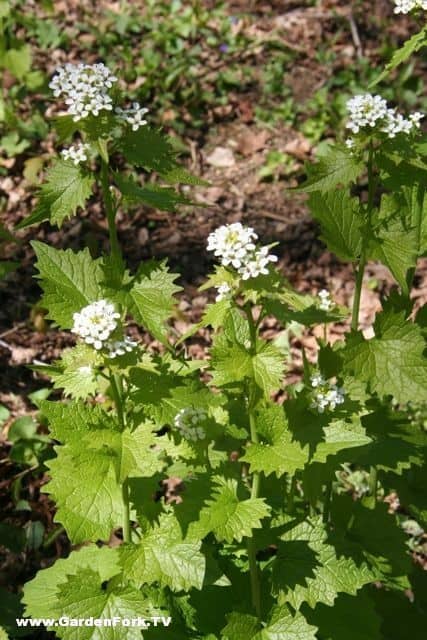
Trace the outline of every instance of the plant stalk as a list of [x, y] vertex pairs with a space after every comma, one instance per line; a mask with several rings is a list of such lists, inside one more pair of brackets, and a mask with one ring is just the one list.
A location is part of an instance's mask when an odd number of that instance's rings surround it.
[[[253, 538], [247, 538], [247, 547], [250, 575], [252, 603], [255, 611], [258, 618], [261, 619], [261, 596], [260, 579], [256, 556], [256, 548]], [[249, 390], [248, 405], [249, 422], [251, 442], [255, 444], [259, 442], [256, 426], [255, 411], [255, 402], [256, 393], [252, 386]], [[251, 354], [256, 355], [257, 339], [257, 327], [254, 321], [251, 307], [246, 304], [245, 309], [249, 325], [251, 344]], [[251, 498], [258, 498], [260, 489], [260, 474], [256, 472], [252, 474]]]
[[370, 470], [369, 485], [370, 492], [372, 495], [374, 499], [374, 503], [376, 503], [377, 497], [378, 480], [377, 479], [377, 470], [375, 466], [371, 466]]
[[114, 261], [118, 264], [122, 264], [122, 256], [117, 234], [116, 222], [115, 221], [116, 213], [110, 190], [109, 177], [109, 170], [108, 163], [101, 157], [101, 184], [104, 203], [108, 226], [111, 255]]
[[367, 171], [368, 169], [368, 192], [367, 215], [367, 221], [365, 239], [363, 243], [359, 264], [356, 273], [356, 279], [351, 322], [351, 329], [357, 331], [358, 327], [361, 297], [364, 274], [367, 262], [366, 249], [366, 238], [369, 238], [371, 231], [371, 219], [374, 202], [375, 189], [374, 168], [374, 150], [373, 143], [370, 141]]
[[[110, 373], [110, 383], [111, 391], [116, 409], [119, 423], [122, 430], [124, 430], [126, 426], [125, 414], [123, 404], [123, 391], [122, 380], [119, 374]], [[129, 490], [127, 479], [125, 479], [122, 484], [123, 517], [123, 540], [125, 543], [131, 541], [130, 530], [130, 513]]]
[[119, 375], [114, 373], [110, 372], [109, 380], [114, 403], [116, 408], [119, 423], [123, 431], [126, 425], [125, 422], [121, 390], [121, 379]]
[[332, 495], [332, 481], [331, 481], [326, 484], [326, 489], [323, 508], [323, 520], [326, 524], [329, 520], [330, 510]]
[[130, 511], [129, 490], [128, 483], [127, 479], [123, 481], [122, 488], [122, 495], [124, 511], [123, 520], [123, 542], [127, 543], [131, 542], [130, 525]]

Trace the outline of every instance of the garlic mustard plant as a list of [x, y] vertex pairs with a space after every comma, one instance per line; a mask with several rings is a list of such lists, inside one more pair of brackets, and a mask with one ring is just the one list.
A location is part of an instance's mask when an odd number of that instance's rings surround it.
[[[425, 492], [426, 309], [416, 307], [412, 293], [418, 258], [427, 254], [426, 142], [420, 114], [404, 117], [377, 95], [355, 96], [349, 103], [350, 145], [331, 145], [307, 171], [307, 179], [301, 185], [327, 248], [354, 270], [351, 310], [335, 302], [326, 289], [313, 296], [293, 289], [279, 267], [271, 245], [262, 244], [255, 229], [237, 221], [214, 230], [206, 240], [213, 267], [201, 289], [213, 294], [199, 323], [181, 337], [171, 325], [180, 288], [166, 261], [149, 260], [133, 268], [127, 265], [117, 226], [117, 215], [130, 201], [171, 211], [192, 203], [174, 186], [206, 184], [180, 166], [174, 145], [145, 119], [146, 107], [122, 105], [115, 75], [102, 64], [83, 64], [61, 66], [51, 82], [59, 113], [65, 103], [67, 111], [53, 120], [61, 145], [71, 145], [76, 133], [83, 144], [51, 160], [35, 209], [21, 227], [46, 222], [59, 227], [94, 201], [107, 220], [109, 250], [94, 257], [85, 246], [76, 252], [35, 241], [36, 267], [48, 320], [74, 336], [76, 343], [51, 365], [35, 365], [64, 396], [39, 403], [56, 455], [46, 460], [47, 482], [41, 488], [56, 505], [55, 521], [63, 527], [70, 542], [71, 553], [43, 569], [24, 586], [25, 616], [50, 619], [47, 629], [61, 639], [103, 640], [170, 637], [179, 640], [317, 640], [421, 638], [425, 630], [425, 609], [421, 595], [421, 567], [411, 559], [419, 552], [425, 525]], [[396, 282], [367, 333], [359, 310], [366, 269], [371, 260], [387, 267]], [[192, 359], [186, 345], [200, 329], [209, 346], [206, 359]], [[171, 618], [170, 630], [132, 626], [129, 621], [156, 616]], [[55, 622], [64, 618], [101, 621], [75, 630]], [[300, 350], [298, 379], [286, 376], [292, 351]], [[302, 330], [311, 331], [321, 325], [326, 331], [311, 333], [310, 352], [305, 353]], [[129, 323], [151, 337], [151, 342], [130, 338]], [[340, 322], [341, 332], [329, 342], [327, 327]], [[294, 327], [302, 328], [290, 350], [288, 336]], [[271, 339], [271, 324], [283, 331]], [[107, 620], [119, 620], [113, 631]]]

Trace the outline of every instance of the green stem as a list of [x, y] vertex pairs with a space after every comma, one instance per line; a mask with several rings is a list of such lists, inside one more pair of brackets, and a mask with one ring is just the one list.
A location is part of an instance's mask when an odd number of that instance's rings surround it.
[[42, 546], [45, 549], [49, 547], [61, 534], [65, 532], [65, 528], [63, 526], [59, 526], [48, 536], [47, 537]]
[[362, 289], [364, 273], [367, 262], [366, 240], [369, 240], [371, 232], [371, 220], [374, 201], [375, 190], [374, 167], [374, 148], [371, 140], [369, 147], [368, 166], [368, 192], [367, 215], [367, 222], [365, 232], [365, 237], [362, 248], [359, 264], [357, 268], [354, 298], [353, 304], [351, 326], [352, 330], [357, 331], [359, 318], [361, 293]]
[[102, 157], [101, 162], [101, 184], [105, 209], [108, 223], [109, 235], [111, 254], [115, 262], [118, 264], [122, 262], [121, 250], [118, 239], [115, 219], [116, 213], [110, 190], [109, 175], [109, 169], [108, 164]]
[[[249, 417], [251, 438], [251, 442], [255, 444], [259, 444], [258, 434], [257, 434], [255, 417], [253, 411], [249, 408]], [[252, 474], [252, 483], [251, 498], [257, 498], [259, 494], [260, 482], [260, 475], [257, 471]]]
[[374, 502], [376, 502], [377, 496], [377, 487], [378, 483], [377, 476], [377, 470], [375, 466], [371, 466], [370, 471], [369, 485], [370, 491], [374, 499]]
[[111, 372], [109, 378], [111, 390], [114, 402], [116, 409], [119, 422], [122, 429], [126, 428], [125, 427], [125, 419], [123, 407], [121, 388], [121, 380], [119, 374], [115, 374]]
[[330, 508], [332, 495], [332, 482], [328, 482], [326, 485], [326, 490], [324, 503], [323, 510], [323, 520], [326, 524], [327, 523], [329, 519]]
[[123, 542], [127, 543], [131, 542], [130, 527], [130, 509], [129, 492], [128, 481], [124, 480], [122, 487], [122, 497], [124, 510], [123, 519]]
[[[247, 547], [250, 575], [252, 603], [255, 611], [258, 618], [261, 619], [261, 592], [259, 571], [256, 556], [256, 548], [253, 538], [247, 538]], [[249, 422], [251, 442], [257, 444], [259, 441], [256, 425], [255, 412], [256, 396], [256, 392], [252, 385], [249, 390], [248, 405]], [[250, 305], [245, 305], [245, 312], [247, 316], [249, 327], [251, 343], [250, 351], [252, 355], [256, 355], [257, 341], [257, 326], [254, 321]], [[260, 474], [256, 472], [252, 474], [251, 497], [255, 499], [259, 496], [260, 488]]]
[[[415, 225], [417, 236], [417, 257], [418, 259], [419, 249], [421, 246], [421, 241], [423, 218], [423, 208], [424, 196], [425, 188], [420, 184], [417, 185], [416, 201], [413, 205], [415, 209]], [[410, 294], [416, 270], [416, 267], [409, 269], [406, 279], [407, 284], [408, 296]]]
[[356, 275], [356, 279], [354, 296], [352, 313], [351, 328], [353, 331], [357, 331], [358, 327], [359, 316], [361, 296], [363, 281], [364, 273], [366, 265], [365, 259], [362, 255], [357, 270]]
[[[119, 423], [122, 430], [126, 428], [126, 423], [123, 402], [123, 389], [122, 380], [119, 374], [114, 374], [111, 370], [109, 378], [111, 391], [117, 413]], [[123, 542], [131, 542], [130, 531], [130, 513], [129, 490], [127, 478], [125, 479], [122, 484], [123, 517]]]

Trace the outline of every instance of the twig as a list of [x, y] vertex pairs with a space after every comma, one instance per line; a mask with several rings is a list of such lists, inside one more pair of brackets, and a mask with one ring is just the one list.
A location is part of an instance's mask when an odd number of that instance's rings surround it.
[[14, 332], [20, 328], [24, 327], [26, 324], [26, 322], [21, 322], [16, 325], [15, 326], [0, 333], [0, 338], [2, 338]]
[[349, 22], [352, 38], [355, 46], [356, 52], [358, 59], [363, 58], [363, 51], [361, 41], [359, 35], [358, 28], [352, 13], [349, 13], [347, 16]]

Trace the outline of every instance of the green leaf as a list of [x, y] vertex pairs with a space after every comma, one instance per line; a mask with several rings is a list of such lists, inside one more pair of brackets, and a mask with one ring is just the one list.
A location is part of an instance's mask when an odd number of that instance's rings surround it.
[[163, 175], [164, 178], [168, 183], [173, 184], [181, 183], [183, 184], [195, 186], [209, 186], [209, 182], [191, 173], [184, 169], [178, 164], [175, 168]]
[[351, 556], [337, 553], [334, 547], [326, 542], [327, 532], [319, 516], [307, 519], [288, 527], [287, 531], [281, 537], [278, 547], [278, 552], [273, 565], [273, 588], [280, 602], [287, 602], [297, 610], [305, 601], [313, 609], [319, 602], [331, 606], [338, 594], [342, 592], [353, 595], [365, 584], [372, 582], [376, 579], [377, 574], [369, 569], [367, 563], [363, 561], [356, 563]]
[[335, 601], [332, 608], [320, 603], [313, 612], [306, 611], [308, 621], [315, 624], [319, 630], [319, 637], [323, 640], [365, 640], [384, 640], [381, 631], [381, 620], [375, 610], [374, 602], [365, 589], [358, 592], [356, 596], [351, 596], [344, 594], [340, 594]]
[[[58, 593], [58, 599], [61, 604], [61, 615], [71, 619], [93, 618], [102, 620], [115, 618], [126, 619], [144, 618], [153, 612], [150, 604], [143, 596], [140, 591], [130, 586], [109, 585], [104, 589], [102, 578], [98, 572], [90, 568], [81, 569], [74, 575], [69, 576], [66, 583], [59, 586]], [[101, 626], [99, 632], [97, 627], [92, 628], [84, 626], [78, 628], [78, 637], [74, 627], [55, 627], [55, 633], [65, 640], [75, 640], [76, 636], [80, 640], [93, 640], [96, 636], [104, 640], [141, 640], [141, 628], [120, 624], [116, 626]]]
[[76, 399], [84, 399], [91, 395], [94, 396], [99, 388], [99, 384], [96, 373], [96, 367], [102, 363], [102, 359], [98, 352], [88, 345], [81, 343], [75, 347], [63, 351], [61, 360], [55, 363], [56, 368], [52, 367], [48, 374], [54, 383], [54, 388], [63, 390], [65, 396], [70, 396]]
[[311, 193], [309, 200], [309, 206], [314, 218], [319, 221], [322, 233], [321, 237], [330, 251], [334, 253], [343, 260], [354, 261], [359, 257], [362, 243], [361, 225], [363, 221], [360, 215], [360, 206], [357, 198], [350, 197], [346, 190], [335, 190], [327, 193], [317, 192]]
[[205, 185], [206, 182], [194, 176], [181, 168], [176, 159], [176, 152], [168, 138], [162, 136], [160, 132], [150, 129], [147, 125], [140, 128], [137, 132], [131, 131], [127, 132], [122, 138], [120, 142], [120, 150], [130, 164], [139, 167], [143, 167], [147, 170], [156, 171], [169, 183], [183, 183], [197, 185]]
[[[217, 386], [234, 385], [247, 379], [252, 379], [267, 396], [280, 387], [284, 369], [283, 357], [281, 351], [274, 345], [259, 339], [257, 346], [257, 350], [255, 354], [250, 353], [245, 333], [234, 337], [229, 333], [225, 332], [216, 336], [211, 353], [211, 362], [213, 378], [212, 382]], [[230, 338], [234, 338], [232, 342]]]
[[221, 398], [213, 394], [209, 389], [201, 384], [199, 379], [191, 374], [191, 369], [187, 368], [186, 363], [182, 363], [180, 372], [176, 373], [166, 367], [157, 371], [146, 371], [141, 368], [133, 368], [130, 373], [130, 378], [135, 388], [132, 394], [132, 398], [138, 405], [142, 405], [147, 415], [155, 421], [159, 428], [167, 424], [172, 425], [175, 417], [180, 410], [189, 407], [207, 410], [211, 407], [221, 403]]
[[132, 302], [131, 311], [137, 321], [141, 323], [155, 338], [164, 343], [168, 340], [165, 324], [170, 317], [176, 302], [174, 296], [181, 288], [174, 283], [178, 275], [169, 272], [165, 262], [160, 263], [151, 261], [144, 264], [138, 271], [129, 294]]
[[[425, 462], [425, 457], [427, 442], [427, 434], [409, 422], [407, 412], [401, 412], [392, 407], [378, 407], [374, 412], [362, 417], [362, 424], [373, 441], [368, 445], [353, 453], [355, 462], [364, 466], [375, 465], [379, 471], [392, 471], [396, 474], [402, 474], [405, 469], [412, 468], [411, 479], [416, 471], [415, 466], [423, 466]], [[409, 485], [409, 478], [404, 481]]]
[[231, 542], [235, 540], [239, 542], [245, 537], [251, 537], [253, 529], [262, 528], [261, 520], [269, 514], [270, 508], [262, 498], [239, 499], [237, 481], [233, 479], [227, 479], [218, 476], [213, 479], [215, 486], [211, 499], [207, 500], [200, 512], [198, 521], [192, 522], [189, 528], [189, 537], [196, 539], [204, 538], [209, 532], [213, 532], [218, 541]]
[[57, 160], [51, 167], [39, 192], [39, 201], [35, 210], [32, 215], [20, 224], [20, 228], [49, 219], [51, 223], [61, 226], [65, 219], [72, 217], [76, 212], [78, 208], [83, 208], [91, 194], [94, 181], [93, 175], [81, 167], [62, 160]]
[[147, 184], [142, 187], [131, 178], [125, 178], [119, 174], [115, 174], [115, 181], [118, 187], [127, 200], [134, 201], [140, 201], [151, 207], [166, 211], [175, 212], [178, 205], [185, 204], [191, 204], [190, 200], [178, 193], [172, 188], [161, 187], [154, 184]]
[[289, 429], [283, 407], [274, 405], [259, 412], [256, 418], [257, 431], [263, 441], [257, 444], [253, 443], [248, 446], [245, 453], [241, 460], [249, 463], [251, 472], [262, 472], [267, 476], [274, 472], [278, 478], [285, 473], [294, 474], [297, 469], [303, 469], [309, 457], [309, 446], [302, 447], [300, 443], [294, 440], [292, 433]]
[[391, 61], [386, 66], [383, 72], [371, 83], [370, 87], [374, 86], [380, 82], [389, 75], [390, 72], [408, 59], [411, 55], [427, 45], [427, 26], [407, 40], [401, 48], [394, 52]]
[[[65, 450], [71, 452], [77, 459], [81, 452], [93, 452], [94, 456], [99, 458], [104, 456], [108, 462], [116, 471], [117, 478], [120, 483], [129, 476], [148, 477], [163, 469], [164, 463], [161, 458], [163, 447], [167, 445], [167, 439], [157, 436], [153, 423], [143, 422], [138, 422], [136, 426], [129, 426], [124, 429], [119, 429], [114, 414], [107, 413], [98, 406], [92, 407], [79, 402], [71, 402], [67, 404], [63, 404], [56, 402], [41, 402], [42, 413], [47, 417], [51, 434], [58, 440], [68, 445]], [[63, 454], [64, 448], [59, 448], [59, 455]]]
[[88, 450], [100, 451], [109, 456], [116, 471], [118, 483], [122, 483], [126, 478], [137, 477], [149, 477], [162, 470], [165, 464], [161, 457], [164, 447], [167, 447], [168, 439], [157, 436], [152, 423], [143, 423], [132, 429], [127, 428], [122, 431], [114, 431], [106, 429], [100, 429], [93, 431], [82, 440], [81, 445], [86, 446]]
[[247, 614], [239, 613], [232, 613], [227, 616], [228, 623], [221, 633], [221, 640], [268, 640], [316, 640], [315, 636], [316, 628], [308, 624], [303, 615], [299, 612], [293, 614], [287, 606], [277, 606], [272, 609], [270, 620], [263, 629], [259, 630], [261, 625], [258, 619]]
[[59, 116], [54, 119], [54, 126], [60, 143], [62, 143], [66, 140], [72, 137], [75, 132], [79, 130], [79, 123], [74, 121], [73, 116], [69, 115], [65, 115], [63, 116]]
[[10, 9], [11, 9], [9, 0], [0, 0], [0, 19], [7, 18], [10, 14]]
[[190, 541], [183, 538], [180, 527], [176, 519], [171, 515], [161, 514], [159, 524], [144, 532], [138, 545], [124, 544], [119, 551], [122, 566], [126, 576], [137, 585], [158, 583], [163, 587], [169, 586], [174, 591], [189, 590], [193, 587], [201, 590], [205, 573], [205, 558], [200, 552], [201, 542]]
[[92, 430], [97, 428], [114, 429], [115, 425], [114, 419], [111, 414], [106, 413], [99, 404], [94, 406], [80, 402], [69, 402], [63, 403], [44, 400], [40, 404], [40, 408], [43, 414], [48, 420], [50, 432], [53, 438], [61, 442], [79, 442], [81, 438]]
[[259, 629], [260, 623], [256, 617], [242, 613], [233, 612], [227, 616], [227, 625], [222, 629], [221, 636], [222, 640], [242, 640], [243, 637], [248, 640], [252, 639]]
[[400, 313], [382, 313], [377, 318], [374, 325], [375, 337], [366, 341], [361, 332], [353, 333], [348, 338], [346, 347], [343, 351], [344, 371], [367, 383], [373, 393], [377, 393], [380, 397], [391, 396], [399, 403], [404, 404], [411, 401], [423, 401], [425, 397], [425, 384], [427, 373], [427, 361], [423, 354], [425, 347], [425, 342], [420, 328], [411, 322], [406, 320], [404, 312]]
[[408, 295], [407, 274], [408, 270], [415, 267], [417, 258], [417, 240], [419, 231], [412, 223], [410, 216], [413, 203], [407, 203], [400, 193], [382, 196], [380, 209], [377, 215], [377, 221], [374, 216], [373, 222], [376, 228], [373, 236], [368, 239], [369, 253], [370, 259], [378, 260], [388, 267], [401, 288], [404, 295]]
[[407, 593], [399, 592], [395, 590], [382, 588], [373, 590], [372, 596], [375, 602], [376, 609], [382, 619], [381, 631], [382, 631], [381, 639], [394, 640], [425, 640], [425, 634], [427, 614], [427, 608], [423, 594], [426, 594], [425, 584], [422, 593], [416, 593], [413, 601], [408, 597]]
[[323, 427], [323, 433], [324, 439], [317, 444], [312, 460], [318, 462], [325, 462], [328, 456], [335, 455], [343, 450], [365, 446], [371, 444], [371, 438], [366, 434], [366, 430], [361, 426], [359, 418], [355, 415], [352, 421], [338, 420], [332, 420], [328, 425]]
[[252, 640], [316, 640], [316, 634], [317, 628], [308, 623], [304, 616], [300, 612], [292, 613], [289, 607], [283, 605], [274, 607], [272, 611], [271, 617], [265, 628], [253, 637]]
[[32, 241], [32, 245], [35, 251], [37, 258], [36, 266], [39, 272], [37, 276], [41, 281], [41, 286], [44, 293], [41, 304], [48, 310], [48, 317], [64, 329], [70, 329], [73, 325], [73, 313], [79, 311], [90, 303], [102, 298], [102, 292], [100, 286], [103, 276], [100, 259], [93, 260], [87, 248], [77, 254], [70, 250], [59, 250], [37, 241]]
[[8, 49], [2, 62], [2, 66], [6, 69], [19, 80], [22, 80], [30, 70], [32, 61], [31, 49], [29, 45], [25, 45], [17, 49]]
[[334, 495], [331, 513], [332, 520], [335, 524], [334, 539], [338, 548], [342, 548], [344, 553], [350, 554], [360, 561], [364, 559], [373, 572], [380, 576], [381, 581], [385, 584], [389, 582], [391, 586], [402, 584], [404, 588], [410, 587], [406, 577], [411, 571], [411, 559], [407, 551], [406, 541], [407, 537], [401, 527], [395, 514], [388, 513], [388, 506], [385, 502], [375, 504], [373, 508], [369, 498], [355, 502], [350, 495]]
[[69, 576], [75, 576], [80, 569], [91, 569], [100, 575], [101, 581], [105, 581], [120, 573], [121, 568], [119, 563], [118, 550], [113, 548], [90, 545], [71, 553], [68, 558], [57, 560], [50, 568], [39, 571], [35, 578], [25, 584], [23, 601], [26, 606], [26, 616], [54, 618], [63, 615], [62, 604], [58, 598], [58, 593], [60, 586], [65, 584]]
[[306, 182], [299, 186], [298, 190], [308, 193], [319, 191], [324, 192], [331, 191], [338, 185], [346, 186], [354, 182], [364, 172], [364, 165], [361, 159], [358, 158], [347, 150], [335, 146], [328, 150], [327, 154], [323, 156], [319, 159], [318, 163], [311, 167], [309, 171], [309, 176]]
[[44, 488], [45, 492], [51, 495], [57, 506], [55, 521], [61, 523], [65, 528], [69, 537], [75, 545], [87, 541], [108, 540], [113, 529], [121, 525], [123, 521], [123, 505], [121, 489], [112, 460], [105, 453], [91, 449], [78, 452], [66, 446], [57, 447], [57, 457], [46, 462], [51, 480]]

